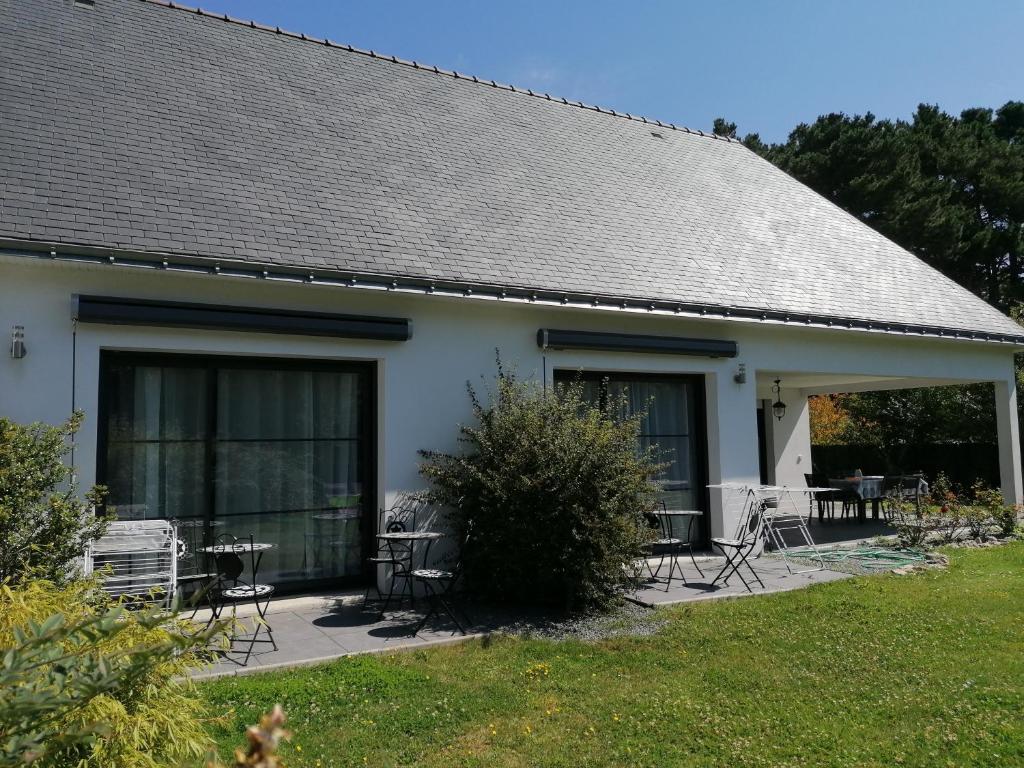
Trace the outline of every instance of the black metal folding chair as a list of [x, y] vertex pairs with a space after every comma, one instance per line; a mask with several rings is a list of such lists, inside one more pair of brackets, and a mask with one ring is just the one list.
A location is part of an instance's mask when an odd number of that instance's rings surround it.
[[[832, 492], [814, 492], [811, 497], [812, 504], [816, 505], [819, 520], [823, 520], [827, 512], [829, 519], [834, 519], [835, 515], [835, 508], [836, 494]], [[806, 484], [808, 488], [828, 488], [828, 479], [826, 475], [805, 473], [804, 476]], [[811, 515], [811, 511], [809, 508], [808, 521], [810, 523]]]
[[[397, 593], [400, 602], [403, 594], [408, 594], [410, 601], [414, 599], [412, 578], [410, 574], [412, 567], [413, 544], [409, 542], [378, 541], [376, 553], [367, 559], [368, 564], [372, 570], [372, 579], [366, 590], [364, 597], [364, 609], [369, 605], [371, 589], [377, 593], [377, 601], [382, 603], [380, 611], [382, 616], [396, 595], [396, 586], [400, 580], [403, 588]], [[422, 504], [422, 500], [411, 494], [400, 494], [394, 505], [388, 509], [379, 509], [377, 533], [411, 532], [416, 530], [416, 516]], [[381, 592], [378, 583], [378, 571], [380, 567], [390, 568], [389, 590], [386, 596]]]
[[[451, 600], [452, 593], [461, 576], [462, 570], [462, 557], [472, 538], [468, 533], [463, 538], [453, 566], [449, 569], [427, 568], [425, 563], [423, 568], [411, 570], [410, 575], [415, 581], [423, 585], [429, 604], [428, 610], [412, 631], [412, 636], [417, 635], [432, 617], [446, 615], [453, 621], [461, 634], [466, 635], [465, 626], [459, 619]], [[463, 609], [464, 618], [467, 624], [473, 623]]]
[[648, 543], [645, 548], [645, 553], [649, 558], [660, 557], [657, 568], [652, 568], [650, 559], [644, 557], [644, 563], [652, 580], [657, 580], [667, 559], [669, 563], [669, 570], [665, 584], [665, 591], [668, 591], [674, 574], [678, 572], [678, 576], [686, 585], [687, 581], [684, 572], [678, 561], [680, 555], [688, 553], [694, 566], [703, 579], [704, 575], [696, 561], [690, 537], [695, 516], [687, 515], [686, 537], [682, 538], [676, 536], [672, 525], [672, 521], [664, 501], [659, 501], [657, 510], [646, 513], [645, 517], [656, 538]]
[[[209, 624], [221, 618], [226, 610], [230, 607], [232, 621], [231, 634], [228, 639], [232, 653], [236, 643], [248, 643], [241, 666], [246, 666], [256, 643], [270, 643], [277, 650], [271, 626], [267, 620], [267, 614], [274, 589], [273, 585], [258, 583], [258, 571], [263, 551], [259, 547], [266, 548], [270, 545], [256, 545], [252, 535], [240, 538], [227, 533], [216, 538], [214, 557], [216, 577], [209, 594], [211, 613]], [[238, 634], [237, 605], [252, 601], [257, 613], [251, 633]], [[248, 581], [242, 578], [246, 568], [247, 560], [251, 576]], [[262, 632], [267, 638], [259, 638]]]
[[721, 580], [724, 585], [728, 585], [728, 580], [734, 575], [738, 576], [748, 591], [753, 592], [751, 587], [739, 569], [744, 565], [761, 587], [766, 587], [751, 564], [749, 558], [761, 542], [766, 500], [751, 490], [748, 494], [743, 520], [737, 538], [712, 537], [711, 543], [722, 551], [726, 560], [721, 570], [712, 582], [712, 587]]

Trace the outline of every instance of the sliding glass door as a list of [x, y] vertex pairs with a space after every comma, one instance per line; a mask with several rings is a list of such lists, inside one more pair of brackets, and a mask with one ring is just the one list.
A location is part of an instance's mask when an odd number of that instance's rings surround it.
[[[622, 404], [623, 416], [642, 412], [638, 449], [656, 446], [660, 461], [667, 465], [657, 479], [660, 489], [658, 496], [669, 510], [698, 510], [707, 513], [705, 486], [706, 446], [703, 409], [704, 399], [703, 378], [698, 376], [669, 376], [622, 373], [582, 372], [561, 370], [555, 372], [556, 383], [568, 383], [581, 379], [584, 397], [591, 402], [603, 405], [610, 401]], [[708, 527], [694, 525], [689, 537], [694, 541], [702, 541]], [[677, 536], [686, 531], [676, 531]]]
[[372, 367], [368, 364], [327, 364], [257, 361], [252, 359], [105, 353], [102, 362], [101, 480], [109, 487], [108, 508], [122, 518], [159, 518], [179, 520], [186, 542], [197, 548], [223, 534], [254, 537], [256, 541], [275, 545], [262, 560], [260, 579], [287, 588], [354, 579], [363, 574], [364, 546], [372, 517]]

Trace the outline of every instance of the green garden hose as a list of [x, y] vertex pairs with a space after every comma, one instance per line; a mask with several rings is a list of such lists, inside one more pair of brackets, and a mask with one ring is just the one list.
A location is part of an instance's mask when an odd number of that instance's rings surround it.
[[836, 549], [824, 549], [820, 548], [816, 551], [809, 549], [790, 550], [785, 554], [791, 558], [804, 558], [812, 560], [820, 560], [824, 565], [845, 563], [869, 569], [887, 570], [904, 566], [925, 563], [925, 554], [909, 550], [897, 550], [874, 547], [866, 548]]

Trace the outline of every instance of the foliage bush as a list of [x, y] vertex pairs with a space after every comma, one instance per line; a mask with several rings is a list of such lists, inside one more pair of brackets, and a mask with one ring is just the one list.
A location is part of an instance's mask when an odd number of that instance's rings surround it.
[[92, 508], [102, 497], [103, 489], [98, 487], [81, 496], [71, 467], [63, 462], [70, 448], [69, 441], [81, 424], [82, 414], [77, 413], [61, 426], [35, 424], [24, 426], [0, 417], [0, 582], [15, 584], [31, 576], [61, 583], [74, 575], [74, 565], [89, 542], [101, 536], [108, 521], [93, 515]]
[[952, 543], [965, 537], [972, 540], [985, 541], [994, 531], [1005, 537], [1015, 533], [1020, 508], [1003, 503], [1002, 491], [988, 486], [981, 480], [976, 480], [968, 492], [956, 488], [943, 473], [939, 473], [932, 484], [927, 502], [918, 510], [915, 505], [896, 497], [889, 500], [890, 508], [895, 512], [893, 524], [903, 546], [919, 547], [935, 539], [945, 543]]
[[475, 424], [460, 427], [461, 454], [424, 451], [421, 471], [432, 483], [429, 500], [451, 509], [456, 530], [468, 539], [462, 556], [466, 588], [498, 602], [552, 603], [574, 611], [595, 608], [613, 601], [632, 577], [630, 568], [650, 535], [643, 514], [652, 508], [656, 487], [651, 480], [661, 468], [652, 450], [638, 451], [639, 416], [622, 418], [622, 403], [610, 402], [603, 408], [585, 402], [581, 383], [560, 387], [556, 395], [543, 392], [536, 383], [520, 381], [498, 364], [496, 383], [486, 404], [468, 384]]
[[1020, 508], [1016, 506], [1004, 505], [994, 511], [993, 516], [994, 521], [999, 529], [999, 533], [1003, 536], [1010, 536], [1015, 533], [1017, 526], [1017, 522], [1019, 518]]
[[205, 730], [206, 712], [186, 674], [202, 663], [201, 654], [216, 630], [193, 632], [187, 623], [164, 614], [142, 611], [128, 612], [113, 603], [91, 581], [79, 580], [59, 586], [46, 580], [30, 580], [16, 586], [0, 584], [0, 647], [7, 649], [0, 670], [0, 767], [32, 765], [41, 768], [159, 768], [200, 764], [211, 745]]

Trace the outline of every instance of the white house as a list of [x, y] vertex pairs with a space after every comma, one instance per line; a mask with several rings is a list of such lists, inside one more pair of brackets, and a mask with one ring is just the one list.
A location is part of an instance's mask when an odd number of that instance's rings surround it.
[[[77, 408], [88, 416], [73, 456], [84, 480], [105, 483], [119, 515], [204, 520], [218, 531], [255, 534], [280, 545], [266, 560], [274, 581], [295, 588], [362, 577], [378, 510], [403, 490], [421, 488], [417, 450], [454, 448], [457, 424], [470, 416], [464, 383], [492, 377], [496, 350], [522, 374], [552, 380], [579, 372], [655, 402], [644, 432], [674, 459], [663, 481], [667, 502], [706, 512], [701, 538], [733, 526], [708, 483], [757, 481], [761, 456], [774, 483], [802, 485], [810, 464], [807, 398], [810, 394], [984, 381], [995, 383], [1002, 483], [1008, 501], [1023, 501], [1012, 359], [1024, 334], [1010, 319], [737, 143], [675, 126], [152, 0], [52, 0], [3, 3], [0, 54], [0, 329], [23, 329], [24, 347], [0, 358], [0, 416], [57, 423]], [[788, 409], [779, 421], [769, 409], [776, 378]], [[321, 517], [339, 507], [359, 510], [355, 522]], [[320, 550], [319, 541], [342, 537], [350, 545]]]

